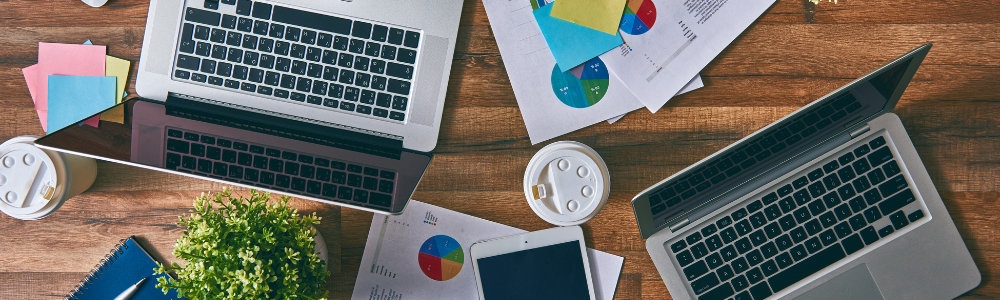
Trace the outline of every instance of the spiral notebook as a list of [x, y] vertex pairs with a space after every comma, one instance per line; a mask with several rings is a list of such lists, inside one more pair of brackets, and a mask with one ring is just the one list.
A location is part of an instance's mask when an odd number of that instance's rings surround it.
[[165, 295], [161, 289], [155, 287], [158, 277], [164, 277], [169, 275], [163, 274], [154, 275], [154, 270], [157, 266], [156, 262], [149, 253], [138, 244], [132, 236], [118, 244], [90, 273], [65, 299], [84, 300], [93, 299], [106, 300], [113, 299], [127, 289], [144, 278], [147, 278], [137, 289], [130, 299], [182, 299], [177, 296], [176, 290], [171, 290]]

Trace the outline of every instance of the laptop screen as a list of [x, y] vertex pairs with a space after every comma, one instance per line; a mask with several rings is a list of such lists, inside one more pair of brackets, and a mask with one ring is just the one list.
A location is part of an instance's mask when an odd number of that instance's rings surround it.
[[798, 111], [790, 117], [776, 123], [766, 131], [756, 133], [754, 138], [743, 141], [731, 148], [717, 154], [714, 160], [699, 163], [700, 167], [662, 184], [660, 188], [647, 195], [654, 226], [658, 228], [667, 224], [690, 211], [771, 169], [817, 144], [842, 132], [860, 121], [881, 113], [900, 85], [912, 59], [910, 58], [882, 71], [867, 82], [857, 85], [853, 88], [819, 100], [810, 109]]
[[165, 102], [133, 98], [100, 113], [101, 120], [97, 127], [81, 123], [68, 126], [35, 141], [41, 147], [101, 159], [267, 190], [315, 200], [371, 209], [380, 212], [400, 212], [422, 176], [431, 159], [431, 154], [402, 149], [402, 141], [321, 124], [268, 115], [171, 97]]

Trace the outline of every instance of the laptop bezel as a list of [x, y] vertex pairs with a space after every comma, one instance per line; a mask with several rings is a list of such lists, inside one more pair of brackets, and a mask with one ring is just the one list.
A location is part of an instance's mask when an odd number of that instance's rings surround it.
[[[910, 51], [885, 64], [877, 69], [835, 90], [788, 115], [766, 126], [680, 171], [643, 190], [631, 200], [634, 213], [642, 238], [646, 239], [667, 227], [677, 231], [686, 224], [695, 220], [687, 220], [688, 216], [695, 214], [706, 207], [712, 207], [718, 199], [728, 198], [730, 191], [735, 191], [752, 182], [762, 174], [766, 174], [777, 167], [765, 170], [751, 179], [732, 188], [727, 192], [706, 201], [695, 209], [684, 212], [663, 225], [655, 226], [654, 217], [650, 209], [648, 197], [653, 191], [657, 191], [661, 187], [687, 175], [713, 161], [718, 157], [747, 144], [776, 127], [783, 126], [789, 121], [808, 113], [813, 109], [834, 100], [838, 96], [847, 92], [867, 82], [898, 64], [913, 59], [908, 65], [895, 89], [881, 110], [857, 121], [832, 137], [848, 134], [872, 120], [884, 114], [892, 111], [923, 60], [933, 44], [925, 44]], [[812, 146], [806, 148], [796, 156], [806, 153], [816, 145], [823, 144], [827, 139], [814, 142]]]

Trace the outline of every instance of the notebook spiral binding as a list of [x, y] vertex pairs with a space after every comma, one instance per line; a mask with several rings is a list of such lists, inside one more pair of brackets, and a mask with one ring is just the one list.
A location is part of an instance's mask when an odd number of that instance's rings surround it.
[[126, 243], [127, 239], [123, 239], [97, 264], [84, 279], [80, 281], [76, 287], [63, 299], [68, 300], [73, 300], [78, 299], [80, 292], [88, 287], [88, 285], [92, 283], [92, 279], [97, 275], [101, 275], [106, 268], [108, 266], [114, 263], [114, 259], [118, 259], [118, 254], [123, 254], [128, 247]]

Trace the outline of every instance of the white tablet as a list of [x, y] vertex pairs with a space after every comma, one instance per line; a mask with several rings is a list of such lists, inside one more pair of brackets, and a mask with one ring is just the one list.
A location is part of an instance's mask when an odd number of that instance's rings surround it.
[[470, 250], [480, 299], [485, 300], [516, 299], [545, 299], [596, 300], [589, 263], [582, 230], [579, 226], [560, 227], [474, 243]]

